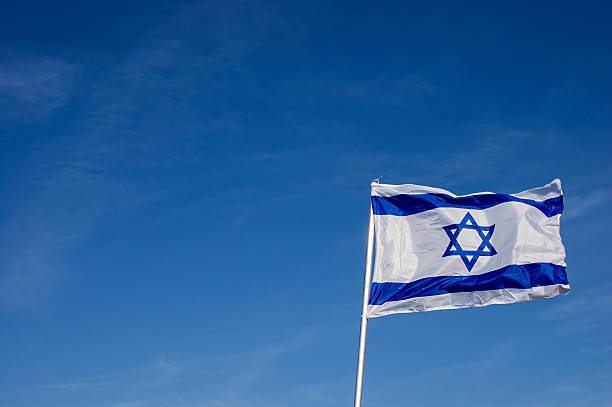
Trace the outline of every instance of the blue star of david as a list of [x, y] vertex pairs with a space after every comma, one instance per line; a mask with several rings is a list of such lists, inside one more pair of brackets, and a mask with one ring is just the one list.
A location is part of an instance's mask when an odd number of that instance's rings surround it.
[[[468, 211], [462, 220], [459, 224], [454, 224], [443, 227], [450, 240], [449, 244], [442, 257], [451, 256], [455, 255], [460, 256], [468, 271], [471, 271], [480, 256], [493, 256], [497, 254], [496, 250], [492, 245], [490, 241], [494, 231], [495, 225], [487, 226], [479, 226]], [[482, 241], [477, 250], [464, 250], [458, 241], [458, 238], [463, 229], [471, 229], [476, 231], [480, 237]]]

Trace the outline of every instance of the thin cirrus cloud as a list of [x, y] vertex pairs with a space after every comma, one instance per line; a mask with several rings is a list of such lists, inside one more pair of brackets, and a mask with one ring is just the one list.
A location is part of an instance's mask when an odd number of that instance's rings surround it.
[[579, 332], [583, 333], [592, 331], [596, 331], [612, 324], [612, 298], [607, 294], [612, 287], [608, 284], [584, 293], [587, 295], [570, 297], [562, 303], [558, 303], [553, 307], [548, 309], [539, 316], [542, 320], [555, 322], [559, 330], [568, 333]]
[[[88, 237], [109, 216], [181, 187], [172, 185], [167, 192], [153, 179], [133, 178], [126, 174], [139, 169], [157, 169], [188, 165], [206, 166], [209, 158], [200, 154], [209, 141], [200, 135], [231, 134], [241, 132], [240, 112], [231, 111], [225, 116], [202, 114], [194, 95], [216, 100], [223, 98], [225, 72], [234, 67], [249, 53], [250, 41], [257, 43], [271, 17], [255, 8], [235, 16], [228, 8], [221, 22], [208, 19], [209, 8], [179, 7], [165, 22], [143, 34], [137, 46], [99, 81], [88, 85], [78, 114], [69, 122], [61, 136], [41, 142], [12, 176], [20, 188], [16, 191], [13, 208], [1, 223], [0, 240], [0, 259], [5, 267], [0, 273], [0, 306], [6, 309], [34, 308], [43, 298], [52, 293], [54, 285], [65, 271], [64, 260], [74, 246]], [[69, 102], [75, 83], [76, 66], [57, 58], [37, 56], [20, 56], [0, 64], [0, 104], [7, 118], [45, 117]], [[189, 46], [192, 37], [201, 37], [201, 33], [217, 33], [208, 45], [210, 52], [200, 54]], [[201, 90], [195, 85], [203, 80], [217, 84], [216, 88]], [[167, 134], [181, 134], [181, 138], [167, 137]]]
[[17, 55], [3, 61], [0, 65], [0, 102], [5, 118], [40, 116], [45, 116], [68, 103], [73, 87], [75, 74], [78, 70], [75, 65], [54, 57], [47, 56]]
[[[175, 406], [261, 406], [278, 405], [274, 400], [260, 392], [269, 371], [281, 369], [282, 362], [307, 348], [320, 340], [320, 327], [315, 326], [302, 330], [275, 343], [258, 347], [240, 349], [206, 355], [184, 355], [178, 359], [164, 356], [151, 363], [119, 372], [110, 372], [105, 376], [47, 385], [40, 387], [49, 392], [70, 394], [87, 399], [95, 399], [94, 395], [104, 390], [108, 397], [98, 405], [106, 407], [117, 406], [150, 406], [154, 407]], [[171, 389], [176, 385], [177, 381], [190, 382], [201, 381], [200, 390], [193, 394], [176, 397]], [[297, 387], [285, 387], [285, 396], [289, 397], [296, 396], [303, 397], [302, 386], [310, 383], [305, 383]], [[148, 399], [152, 392], [158, 395], [155, 400]]]
[[[194, 153], [187, 157], [172, 149], [178, 144], [171, 138], [156, 138], [141, 131], [147, 120], [135, 120], [158, 87], [155, 80], [174, 64], [177, 55], [186, 53], [178, 40], [159, 39], [165, 31], [160, 28], [159, 37], [153, 32], [103, 80], [92, 85], [80, 115], [67, 125], [66, 134], [39, 144], [12, 176], [20, 188], [15, 194], [13, 209], [2, 222], [0, 258], [5, 266], [0, 273], [0, 305], [7, 309], [32, 308], [51, 291], [63, 268], [63, 260], [73, 246], [92, 233], [105, 215], [139, 203], [160, 192], [145, 182], [111, 174], [117, 169], [169, 166], [192, 159], [200, 160]], [[5, 110], [4, 117], [28, 118], [45, 116], [69, 102], [76, 67], [57, 58], [26, 56], [0, 63], [0, 104]], [[187, 78], [172, 78], [164, 82], [170, 95], [185, 87]], [[198, 113], [179, 101], [181, 111], [194, 116]], [[180, 117], [177, 122], [189, 122], [190, 118]], [[185, 152], [195, 150], [183, 144]]]
[[89, 380], [85, 380], [70, 382], [47, 385], [41, 387], [42, 389], [51, 390], [77, 390], [91, 388], [99, 387], [110, 386], [118, 384], [118, 381], [105, 380], [101, 380], [91, 379]]
[[603, 189], [595, 189], [584, 194], [583, 195], [571, 197], [566, 199], [566, 205], [567, 209], [564, 218], [567, 219], [574, 219], [586, 214], [592, 209], [609, 201], [612, 191], [609, 189]]
[[[78, 112], [59, 137], [39, 143], [13, 177], [20, 187], [15, 194], [13, 209], [2, 221], [0, 259], [6, 266], [0, 273], [0, 305], [8, 309], [33, 308], [49, 293], [63, 270], [64, 260], [72, 248], [92, 233], [109, 216], [165, 193], [171, 193], [181, 186], [172, 185], [167, 192], [153, 179], [136, 179], [125, 174], [145, 168], [152, 170], [187, 165], [206, 166], [209, 159], [200, 153], [208, 150], [210, 135], [239, 133], [243, 128], [240, 112], [233, 110], [224, 115], [202, 112], [199, 103], [223, 100], [226, 86], [233, 89], [226, 76], [228, 71], [235, 69], [264, 36], [275, 13], [251, 6], [239, 14], [230, 6], [179, 6], [166, 21], [144, 33], [135, 47], [100, 80], [88, 85]], [[0, 105], [13, 116], [21, 118], [42, 117], [67, 104], [74, 89], [76, 66], [55, 57], [21, 56], [0, 64]], [[206, 46], [207, 52], [198, 52], [191, 44], [203, 36], [210, 39]], [[215, 83], [214, 87], [197, 87], [201, 83]], [[181, 134], [180, 139], [167, 134]], [[211, 13], [222, 18], [210, 18]]]
[[436, 86], [424, 77], [419, 75], [412, 75], [399, 80], [390, 80], [387, 78], [381, 78], [377, 80], [364, 83], [343, 85], [342, 92], [345, 97], [353, 101], [365, 100], [369, 103], [397, 106], [403, 106], [413, 104], [416, 97], [424, 94], [426, 95], [436, 90]]

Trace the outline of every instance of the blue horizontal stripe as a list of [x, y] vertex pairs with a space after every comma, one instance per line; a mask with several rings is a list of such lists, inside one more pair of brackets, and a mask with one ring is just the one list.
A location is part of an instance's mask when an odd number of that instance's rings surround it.
[[481, 194], [459, 197], [454, 197], [450, 195], [437, 193], [428, 193], [426, 194], [405, 194], [386, 197], [376, 196], [372, 196], [373, 214], [378, 215], [408, 216], [433, 209], [446, 207], [472, 209], [486, 209], [507, 202], [518, 202], [533, 206], [541, 211], [548, 217], [561, 214], [563, 210], [563, 195], [542, 201], [537, 201], [529, 199], [525, 199], [506, 194]]
[[372, 283], [369, 305], [380, 305], [390, 301], [398, 301], [418, 297], [422, 297], [453, 293], [494, 290], [507, 288], [526, 289], [534, 287], [561, 284], [568, 284], [565, 267], [549, 263], [534, 263], [522, 265], [510, 265], [484, 274], [467, 276], [448, 276], [428, 277], [408, 283], [394, 283], [390, 282], [380, 283]]

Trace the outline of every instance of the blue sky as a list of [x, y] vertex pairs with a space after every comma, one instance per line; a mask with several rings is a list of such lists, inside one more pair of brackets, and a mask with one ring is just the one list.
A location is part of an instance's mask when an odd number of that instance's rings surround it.
[[561, 222], [572, 290], [568, 296], [508, 306], [391, 316], [369, 322], [364, 406], [612, 406], [612, 270], [608, 257], [612, 216], [605, 205], [612, 197], [612, 36], [610, 4], [590, 2], [511, 3], [474, 2], [451, 4], [344, 2], [174, 2], [40, 3], [8, 1], [0, 13], [0, 404], [9, 407], [177, 407], [344, 406], [352, 403], [357, 348], [370, 180], [383, 175], [383, 182], [433, 185], [461, 194], [488, 190], [507, 194], [542, 185], [559, 176], [563, 182], [566, 208]]

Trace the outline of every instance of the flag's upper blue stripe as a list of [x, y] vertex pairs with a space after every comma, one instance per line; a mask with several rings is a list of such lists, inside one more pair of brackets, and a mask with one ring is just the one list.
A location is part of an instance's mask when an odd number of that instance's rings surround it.
[[481, 194], [458, 197], [454, 197], [450, 195], [438, 193], [427, 193], [425, 194], [405, 194], [386, 197], [376, 196], [372, 196], [372, 201], [373, 213], [376, 215], [383, 215], [406, 216], [415, 214], [437, 208], [446, 207], [472, 209], [486, 209], [507, 202], [518, 202], [533, 206], [541, 211], [548, 217], [561, 214], [563, 209], [563, 195], [542, 201], [520, 198], [507, 194]]
[[561, 284], [568, 284], [565, 267], [549, 263], [534, 263], [522, 265], [511, 265], [484, 274], [467, 276], [448, 276], [428, 277], [408, 283], [395, 283], [391, 282], [377, 283], [372, 283], [371, 292], [369, 305], [380, 305], [390, 301], [398, 301], [418, 297], [423, 297], [453, 293], [494, 290], [507, 288], [526, 289], [534, 287]]

